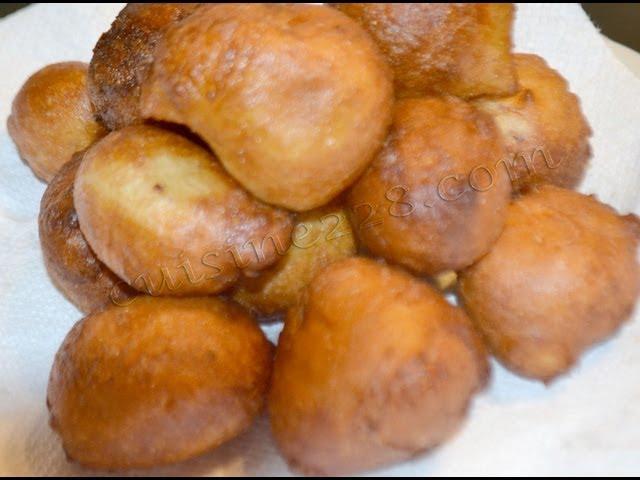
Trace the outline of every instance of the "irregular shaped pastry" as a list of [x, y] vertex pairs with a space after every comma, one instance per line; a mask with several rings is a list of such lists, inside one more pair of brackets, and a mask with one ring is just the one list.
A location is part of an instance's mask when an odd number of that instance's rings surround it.
[[233, 297], [236, 301], [261, 315], [268, 317], [283, 312], [297, 303], [305, 287], [320, 270], [334, 262], [355, 255], [356, 251], [355, 239], [344, 209], [336, 206], [329, 206], [300, 214], [292, 235], [292, 243], [283, 258], [273, 267], [260, 273], [256, 278], [244, 277], [234, 292]]
[[156, 298], [144, 296], [125, 307], [114, 306], [84, 318], [68, 334], [56, 355], [49, 381], [47, 396], [51, 427], [61, 436], [64, 449], [69, 458], [85, 466], [106, 469], [123, 469], [154, 466], [184, 460], [216, 447], [247, 429], [263, 408], [271, 370], [272, 347], [251, 317], [239, 306], [214, 298]]
[[497, 358], [513, 371], [524, 376], [548, 382], [568, 370], [588, 347], [607, 338], [630, 316], [640, 288], [640, 269], [636, 256], [640, 230], [637, 218], [618, 216], [614, 210], [591, 197], [549, 185], [530, 192], [518, 199], [510, 206], [504, 231], [490, 252], [460, 275], [460, 293], [466, 308], [484, 335]]
[[487, 252], [500, 233], [511, 191], [507, 173], [494, 167], [505, 155], [500, 135], [492, 119], [466, 103], [453, 97], [445, 98], [427, 97], [420, 99], [404, 99], [396, 104], [392, 130], [384, 146], [365, 173], [352, 188], [348, 198], [355, 231], [365, 247], [374, 254], [423, 274], [436, 275], [448, 270], [458, 270], [467, 266]]
[[158, 46], [151, 75], [143, 87], [142, 112], [146, 117], [186, 125], [208, 143], [230, 174], [252, 193], [263, 201], [298, 211], [308, 210], [325, 204], [348, 186], [363, 171], [382, 142], [391, 118], [392, 93], [391, 74], [372, 40], [355, 22], [333, 9], [316, 5], [227, 4], [200, 7], [191, 16], [169, 28]]
[[85, 149], [107, 133], [96, 120], [86, 91], [87, 73], [87, 64], [80, 62], [64, 62], [49, 65], [34, 73], [25, 83], [15, 97], [12, 104], [12, 110], [7, 122], [8, 131], [16, 146], [21, 157], [31, 168], [35, 175], [46, 182], [50, 181], [63, 164], [68, 162], [75, 152]]
[[79, 152], [73, 156], [72, 160], [66, 163], [50, 182], [41, 200], [39, 219], [39, 234], [45, 265], [50, 276], [57, 288], [78, 308], [86, 314], [99, 310], [111, 304], [126, 304], [137, 293], [105, 266], [94, 254], [81, 232], [73, 202], [73, 186], [77, 170], [82, 161], [84, 152]]
[[517, 190], [534, 183], [548, 183], [567, 188], [574, 188], [583, 177], [591, 152], [589, 141], [592, 132], [581, 110], [579, 98], [569, 91], [567, 81], [556, 71], [550, 68], [542, 57], [530, 54], [515, 54], [514, 59], [522, 91], [511, 97], [478, 99], [476, 105], [493, 116], [504, 137], [509, 152], [508, 163], [503, 164]]
[[243, 271], [249, 274], [274, 264], [286, 251], [291, 240], [292, 219], [289, 213], [261, 203], [244, 191], [222, 168], [208, 151], [176, 134], [153, 126], [135, 125], [111, 133], [87, 151], [75, 182], [74, 198], [81, 229], [98, 258], [132, 286], [151, 295], [180, 295], [216, 293], [232, 285]]
[[396, 92], [400, 97], [419, 96], [426, 94], [450, 94], [466, 98], [482, 95], [503, 95], [515, 93], [518, 86], [511, 59], [511, 33], [514, 16], [514, 4], [416, 3], [350, 3], [333, 5], [357, 21], [371, 34], [394, 70]]
[[91, 101], [96, 109], [97, 116], [108, 129], [113, 130], [142, 121], [139, 110], [140, 94], [140, 86], [146, 79], [153, 63], [153, 53], [156, 45], [167, 26], [184, 18], [196, 8], [197, 4], [161, 3], [129, 3], [118, 15], [107, 32], [102, 35], [95, 46], [93, 56], [89, 66], [88, 90]]
[[484, 386], [489, 374], [488, 364], [482, 344], [463, 311], [451, 305], [431, 287], [403, 272], [363, 258], [352, 258], [331, 264], [313, 279], [301, 304], [290, 311], [277, 348], [269, 400], [271, 425], [277, 444], [290, 465], [306, 473], [336, 475], [352, 473], [407, 459], [444, 441], [460, 426], [474, 393]]

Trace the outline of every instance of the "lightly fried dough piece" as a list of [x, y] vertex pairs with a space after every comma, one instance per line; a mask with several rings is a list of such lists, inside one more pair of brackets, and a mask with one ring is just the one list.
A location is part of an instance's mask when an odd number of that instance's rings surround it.
[[499, 132], [492, 118], [457, 98], [426, 97], [419, 99], [404, 99], [396, 103], [392, 128], [383, 148], [377, 155], [368, 169], [349, 192], [348, 201], [355, 233], [370, 253], [406, 267], [420, 274], [436, 275], [448, 270], [456, 271], [469, 265], [487, 252], [501, 231], [511, 191], [506, 172], [493, 168], [505, 156]]
[[63, 62], [46, 66], [30, 76], [15, 97], [12, 104], [12, 110], [7, 122], [7, 129], [18, 150], [19, 155], [29, 166], [37, 177], [48, 183], [62, 166], [69, 161], [74, 153], [87, 148], [106, 133], [94, 117], [94, 113], [87, 94], [87, 64], [80, 62]]
[[73, 186], [76, 174], [83, 158], [84, 152], [77, 152], [59, 171], [49, 184], [42, 198], [39, 216], [39, 235], [45, 266], [55, 286], [83, 313], [88, 314], [112, 304], [120, 304], [128, 302], [137, 293], [111, 271], [97, 258], [89, 246], [80, 229], [73, 201]]
[[272, 363], [272, 346], [247, 312], [235, 304], [215, 298], [157, 298], [142, 296], [126, 307], [114, 306], [86, 317], [76, 324], [66, 337], [57, 354], [51, 372], [47, 395], [51, 426], [59, 435], [69, 458], [85, 466], [103, 469], [124, 469], [148, 467], [181, 461], [216, 447], [246, 430], [263, 409]]
[[514, 17], [514, 4], [408, 3], [348, 3], [332, 5], [357, 21], [369, 32], [382, 51], [394, 72], [396, 94], [400, 97], [418, 97], [428, 94], [449, 94], [465, 98], [470, 98], [482, 95], [506, 95], [516, 93], [517, 83], [511, 57], [511, 33]]
[[546, 184], [516, 199], [509, 208], [505, 228], [492, 250], [475, 264], [460, 274], [459, 289], [464, 306], [485, 337], [493, 353], [506, 367], [523, 376], [549, 382], [572, 367], [586, 349], [612, 335], [631, 314], [640, 288], [640, 267], [637, 260], [638, 220], [632, 216], [621, 217], [611, 208], [588, 196]]
[[133, 125], [111, 133], [87, 151], [75, 181], [74, 200], [82, 232], [100, 260], [136, 289], [154, 295], [202, 295], [218, 293], [236, 282], [241, 273], [252, 274], [275, 263], [290, 245], [293, 222], [291, 214], [264, 204], [253, 198], [230, 177], [207, 150], [174, 133], [147, 125]]
[[431, 287], [398, 269], [379, 264], [369, 259], [354, 257], [330, 265], [317, 275], [309, 286], [301, 303], [289, 311], [277, 348], [268, 403], [272, 429], [279, 448], [290, 465], [306, 473], [332, 475], [349, 474], [408, 459], [443, 442], [457, 430], [464, 418], [473, 395], [485, 385], [490, 373], [483, 345], [463, 310], [450, 304]]
[[109, 130], [116, 130], [142, 121], [139, 108], [140, 98], [140, 87], [148, 75], [153, 63], [153, 52], [165, 29], [171, 24], [189, 15], [199, 5], [192, 3], [129, 3], [121, 10], [108, 31], [102, 34], [94, 48], [93, 55], [89, 66], [88, 83], [89, 96], [99, 119]]
[[368, 34], [348, 17], [326, 6], [295, 4], [223, 4], [200, 7], [188, 18], [169, 27], [156, 49], [153, 70], [142, 91], [142, 113], [149, 118], [185, 125], [207, 142], [230, 174], [255, 196], [266, 202], [297, 211], [309, 210], [326, 204], [356, 179], [381, 145], [391, 118], [392, 96], [391, 72]]
[[306, 286], [321, 269], [334, 262], [356, 254], [356, 245], [353, 233], [344, 209], [338, 206], [331, 205], [300, 214], [297, 219], [292, 235], [292, 243], [283, 258], [274, 266], [262, 272], [256, 277], [243, 277], [232, 295], [234, 300], [260, 315], [269, 318], [285, 311], [296, 304]]
[[520, 190], [529, 185], [540, 183], [549, 183], [566, 188], [575, 188], [583, 177], [591, 153], [589, 138], [592, 132], [581, 110], [579, 97], [569, 91], [568, 83], [559, 73], [548, 66], [544, 59], [534, 54], [514, 54], [514, 61], [521, 88], [520, 92], [511, 97], [478, 99], [474, 105], [493, 116], [504, 137], [509, 154], [507, 168], [515, 190]]

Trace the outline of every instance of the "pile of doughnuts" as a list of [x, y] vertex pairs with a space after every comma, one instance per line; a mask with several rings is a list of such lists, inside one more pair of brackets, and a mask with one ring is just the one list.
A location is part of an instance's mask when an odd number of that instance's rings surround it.
[[[86, 315], [71, 329], [55, 357], [46, 396], [51, 422], [69, 459], [92, 468], [120, 470], [178, 462], [210, 450], [246, 431], [266, 409], [275, 443], [292, 469], [309, 474], [347, 474], [402, 461], [442, 444], [461, 427], [472, 400], [490, 379], [489, 353], [518, 375], [548, 383], [573, 367], [586, 349], [612, 335], [631, 315], [640, 287], [640, 269], [637, 259], [640, 223], [633, 215], [622, 216], [593, 197], [575, 191], [588, 165], [590, 128], [566, 80], [539, 56], [512, 52], [511, 34], [515, 12], [512, 4], [128, 4], [98, 41], [90, 64], [71, 62], [47, 66], [28, 79], [14, 100], [7, 126], [21, 157], [48, 186], [40, 204], [39, 229], [44, 260], [54, 285]], [[265, 338], [260, 322], [285, 323], [276, 347]]]

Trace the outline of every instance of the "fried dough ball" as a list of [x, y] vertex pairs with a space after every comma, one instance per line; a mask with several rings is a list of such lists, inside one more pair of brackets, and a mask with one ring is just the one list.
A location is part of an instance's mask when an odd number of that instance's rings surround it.
[[509, 163], [505, 164], [516, 190], [535, 183], [548, 183], [567, 188], [574, 188], [583, 177], [591, 152], [589, 141], [592, 132], [581, 110], [579, 98], [569, 91], [568, 83], [558, 72], [550, 68], [542, 57], [530, 54], [515, 54], [514, 61], [522, 90], [514, 96], [494, 99], [481, 99], [476, 102], [477, 106], [493, 116], [505, 139], [509, 154]]
[[39, 234], [45, 265], [50, 276], [57, 288], [78, 308], [86, 314], [99, 310], [111, 304], [124, 304], [137, 293], [98, 260], [86, 241], [80, 230], [73, 202], [73, 186], [76, 173], [82, 161], [84, 152], [79, 152], [73, 156], [71, 161], [67, 162], [50, 182], [41, 200], [39, 219]]
[[167, 26], [189, 15], [195, 8], [197, 4], [162, 3], [130, 3], [118, 15], [107, 32], [102, 35], [96, 44], [89, 68], [88, 89], [91, 101], [96, 109], [97, 116], [108, 129], [115, 130], [131, 124], [140, 123], [142, 119], [139, 111], [140, 87], [149, 74], [153, 61], [153, 52], [157, 43]]
[[91, 468], [118, 469], [148, 467], [181, 461], [216, 447], [247, 429], [263, 408], [271, 370], [272, 346], [250, 316], [239, 306], [214, 298], [155, 298], [146, 296], [137, 298], [127, 307], [114, 306], [84, 318], [70, 331], [56, 355], [49, 381], [47, 396], [51, 427], [61, 436], [64, 449], [70, 459]]
[[611, 335], [630, 315], [640, 288], [640, 269], [636, 257], [639, 237], [637, 219], [618, 216], [614, 210], [593, 198], [571, 191], [548, 185], [521, 197], [510, 206], [504, 231], [490, 252], [477, 263], [462, 273], [460, 279], [460, 293], [466, 308], [483, 333], [496, 357], [510, 369], [521, 375], [547, 382], [567, 371], [587, 348]]
[[391, 74], [372, 40], [355, 22], [333, 9], [319, 5], [226, 4], [201, 7], [185, 20], [170, 27], [159, 44], [149, 81], [142, 88], [142, 114], [153, 119], [186, 125], [208, 143], [230, 174], [252, 193], [263, 201], [297, 211], [304, 211], [324, 205], [348, 186], [365, 168], [383, 141], [391, 116], [392, 94]]
[[256, 278], [246, 277], [240, 280], [239, 285], [233, 295], [234, 300], [263, 316], [272, 316], [285, 311], [297, 303], [304, 288], [321, 269], [334, 262], [355, 255], [356, 251], [355, 239], [344, 209], [336, 206], [329, 206], [300, 214], [293, 232], [292, 243], [283, 258], [273, 267], [263, 272]]
[[467, 98], [483, 95], [502, 95], [515, 93], [518, 86], [511, 59], [511, 31], [514, 18], [514, 8], [512, 4], [473, 4], [371, 3], [349, 3], [333, 5], [357, 21], [371, 34], [392, 67], [395, 75], [396, 94], [401, 97], [429, 94], [449, 94]]
[[422, 274], [435, 275], [447, 270], [458, 270], [467, 266], [487, 252], [500, 233], [511, 191], [507, 174], [493, 167], [505, 154], [497, 128], [492, 119], [461, 100], [452, 97], [446, 98], [427, 97], [420, 99], [405, 99], [396, 103], [392, 130], [384, 146], [365, 173], [352, 188], [348, 198], [355, 231], [366, 248], [373, 254], [402, 265]]
[[307, 473], [336, 475], [356, 472], [407, 459], [446, 440], [462, 423], [473, 394], [485, 385], [489, 372], [483, 346], [463, 311], [451, 305], [432, 288], [398, 269], [385, 266], [364, 258], [351, 258], [332, 264], [315, 277], [305, 294], [303, 302], [289, 312], [277, 349], [268, 404], [272, 429], [278, 445], [290, 465]]
[[232, 285], [242, 272], [252, 273], [275, 263], [291, 241], [292, 219], [289, 213], [261, 203], [249, 195], [226, 173], [209, 152], [177, 134], [148, 125], [134, 125], [111, 133], [88, 150], [76, 177], [74, 193], [75, 205], [83, 234], [99, 258], [117, 274], [135, 288], [153, 295], [212, 294]]
[[86, 85], [87, 77], [87, 64], [80, 62], [64, 62], [49, 65], [36, 72], [27, 80], [13, 100], [11, 113], [7, 122], [8, 131], [16, 146], [20, 155], [33, 171], [35, 175], [46, 182], [50, 181], [63, 164], [69, 161], [74, 153], [87, 148], [106, 133], [100, 124], [96, 121], [87, 93]]

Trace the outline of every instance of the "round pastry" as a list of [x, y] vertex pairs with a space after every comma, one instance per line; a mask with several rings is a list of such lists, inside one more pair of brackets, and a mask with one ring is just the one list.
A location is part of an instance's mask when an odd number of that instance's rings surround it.
[[326, 6], [295, 4], [225, 4], [202, 6], [186, 19], [169, 27], [157, 47], [152, 72], [142, 91], [142, 112], [146, 117], [185, 125], [207, 142], [225, 167], [245, 188], [263, 201], [297, 211], [309, 210], [326, 204], [348, 186], [363, 171], [382, 142], [391, 118], [392, 92], [391, 74], [376, 46], [364, 30], [343, 14]]
[[283, 258], [273, 267], [260, 273], [257, 277], [245, 277], [241, 279], [233, 295], [234, 300], [263, 316], [270, 317], [283, 312], [297, 303], [304, 288], [321, 269], [334, 262], [355, 255], [356, 251], [355, 241], [345, 210], [336, 206], [329, 206], [300, 214], [293, 232], [292, 243]]
[[509, 153], [504, 169], [508, 172], [516, 190], [537, 183], [548, 183], [567, 188], [574, 188], [583, 177], [591, 152], [589, 141], [592, 132], [581, 110], [579, 98], [569, 91], [567, 81], [556, 71], [550, 68], [542, 57], [530, 54], [515, 54], [514, 61], [522, 90], [514, 96], [502, 98], [489, 98], [477, 100], [476, 105], [493, 116], [504, 137]]
[[105, 266], [94, 254], [81, 232], [73, 202], [73, 186], [76, 173], [82, 161], [84, 152], [79, 152], [73, 156], [71, 161], [67, 162], [50, 182], [41, 200], [39, 219], [39, 236], [45, 265], [50, 276], [56, 286], [78, 309], [87, 314], [113, 304], [126, 304], [136, 292]]
[[31, 168], [35, 175], [46, 182], [50, 181], [63, 164], [67, 163], [75, 152], [85, 149], [106, 133], [102, 127], [95, 119], [86, 89], [87, 73], [87, 64], [79, 62], [64, 62], [46, 66], [34, 74], [27, 80], [13, 100], [11, 113], [7, 122], [8, 131], [16, 146], [21, 157]]
[[395, 109], [392, 130], [384, 146], [365, 173], [352, 188], [348, 198], [355, 232], [366, 248], [373, 254], [407, 267], [421, 274], [436, 275], [448, 270], [458, 270], [469, 265], [487, 252], [501, 231], [511, 191], [507, 174], [494, 167], [505, 155], [500, 135], [492, 119], [456, 97], [398, 100]]
[[292, 217], [289, 213], [263, 204], [252, 197], [229, 176], [207, 150], [174, 133], [147, 125], [134, 125], [111, 133], [87, 151], [75, 181], [74, 197], [81, 230], [99, 259], [136, 289], [152, 295], [183, 295], [216, 293], [234, 284], [242, 272], [252, 274], [275, 263], [286, 251], [291, 240]]
[[503, 95], [515, 93], [517, 84], [511, 57], [511, 33], [514, 16], [513, 4], [423, 3], [350, 3], [333, 5], [357, 21], [370, 33], [394, 71], [396, 92], [401, 97], [413, 97], [428, 94], [449, 94], [467, 98], [483, 95]]
[[140, 95], [140, 86], [148, 75], [153, 63], [153, 52], [158, 41], [167, 26], [184, 18], [194, 10], [197, 4], [161, 3], [129, 3], [118, 15], [107, 32], [102, 35], [95, 46], [93, 56], [89, 66], [88, 89], [90, 98], [96, 110], [97, 116], [108, 129], [113, 130], [132, 124], [141, 122], [139, 107]]
[[489, 253], [460, 275], [460, 294], [466, 308], [486, 339], [495, 356], [515, 373], [547, 382], [567, 371], [587, 348], [611, 335], [630, 316], [640, 288], [640, 268], [636, 256], [640, 230], [635, 217], [621, 217], [614, 210], [591, 197], [548, 185], [528, 193], [515, 201], [509, 208], [504, 231]]
[[299, 306], [290, 310], [277, 349], [268, 404], [272, 429], [277, 444], [290, 465], [306, 473], [329, 475], [344, 475], [407, 459], [444, 441], [460, 426], [474, 393], [484, 386], [489, 374], [488, 364], [482, 344], [463, 311], [451, 305], [431, 287], [403, 272], [363, 258], [352, 258], [331, 264], [314, 278]]
[[272, 347], [251, 317], [237, 305], [214, 298], [157, 298], [142, 296], [126, 307], [114, 306], [85, 318], [76, 324], [66, 337], [55, 358], [50, 377], [47, 396], [51, 427], [61, 436], [64, 449], [70, 459], [91, 468], [116, 469], [148, 467], [184, 460], [216, 447], [247, 429], [263, 408], [271, 369]]

